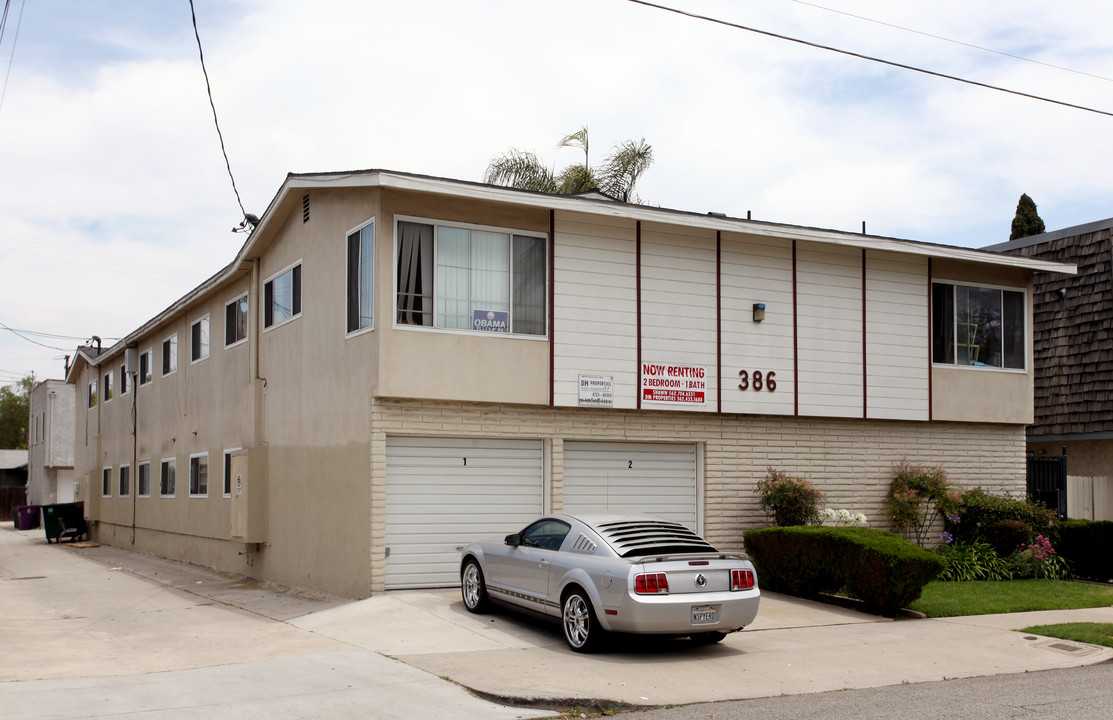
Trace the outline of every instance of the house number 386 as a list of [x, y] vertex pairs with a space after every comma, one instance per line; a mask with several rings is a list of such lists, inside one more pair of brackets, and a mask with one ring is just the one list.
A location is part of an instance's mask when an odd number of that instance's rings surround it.
[[764, 372], [757, 370], [751, 372], [746, 370], [739, 371], [739, 389], [744, 391], [749, 390], [759, 391], [766, 390], [773, 393], [776, 389], [775, 372], [771, 371]]

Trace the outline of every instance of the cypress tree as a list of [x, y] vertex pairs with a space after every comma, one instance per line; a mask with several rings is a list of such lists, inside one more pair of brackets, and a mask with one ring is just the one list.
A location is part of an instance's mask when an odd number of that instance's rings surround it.
[[1033, 200], [1026, 194], [1022, 194], [1018, 203], [1015, 216], [1012, 222], [1010, 240], [1013, 240], [1043, 233], [1045, 232], [1045, 224], [1039, 216], [1037, 211], [1037, 207]]

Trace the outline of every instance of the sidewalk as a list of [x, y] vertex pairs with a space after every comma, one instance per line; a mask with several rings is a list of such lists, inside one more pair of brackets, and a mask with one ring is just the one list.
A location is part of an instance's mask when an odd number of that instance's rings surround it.
[[1113, 608], [929, 620], [891, 620], [771, 593], [764, 595], [756, 624], [716, 645], [696, 647], [682, 640], [623, 638], [609, 652], [588, 656], [568, 652], [556, 626], [502, 611], [476, 617], [464, 611], [456, 590], [396, 591], [356, 602], [282, 591], [246, 579], [104, 546], [84, 550], [45, 544], [40, 531], [15, 531], [0, 523], [0, 636], [6, 640], [0, 663], [0, 704], [7, 718], [105, 717], [123, 713], [144, 717], [316, 717], [527, 718], [551, 714], [539, 709], [517, 709], [487, 702], [467, 692], [524, 705], [539, 701], [548, 706], [589, 706], [591, 700], [649, 706], [770, 696], [1078, 666], [1113, 659], [1113, 649], [1022, 635], [1011, 630], [1035, 624], [1071, 621], [1113, 622]]

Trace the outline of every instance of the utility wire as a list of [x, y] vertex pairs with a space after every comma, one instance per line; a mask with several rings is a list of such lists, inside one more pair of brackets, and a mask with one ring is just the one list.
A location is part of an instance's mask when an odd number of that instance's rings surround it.
[[[13, 36], [12, 50], [9, 59], [9, 64], [5, 75], [3, 87], [0, 91], [0, 109], [2, 109], [3, 104], [6, 94], [6, 90], [12, 67], [21, 24], [22, 16], [25, 5], [25, 0], [21, 4], [14, 37]], [[0, 22], [0, 42], [2, 42], [4, 28], [6, 24], [10, 2], [10, 0], [6, 0], [3, 13], [3, 18]]]
[[0, 321], [0, 327], [11, 332], [22, 339], [33, 344], [49, 349], [66, 352], [68, 348], [65, 348], [47, 345], [32, 339], [11, 328]]
[[973, 49], [1076, 74], [1085, 76], [1113, 83], [1113, 78], [1103, 76], [1063, 66], [1005, 52], [950, 38], [867, 17], [801, 0], [788, 0], [795, 3], [895, 29], [954, 44]]
[[766, 36], [869, 61], [893, 67], [1013, 95], [1107, 116], [1113, 117], [1113, 112], [1105, 111], [988, 84], [867, 55], [750, 27], [735, 23], [642, 0], [627, 0], [633, 3], [660, 10]]
[[201, 65], [205, 80], [208, 96], [213, 113], [214, 122], [225, 161], [227, 170], [237, 202], [245, 219], [247, 215], [237, 188], [230, 164], [223, 137], [220, 128], [208, 74], [205, 65], [202, 45], [199, 33], [193, 0], [189, 0], [193, 26], [198, 47]]

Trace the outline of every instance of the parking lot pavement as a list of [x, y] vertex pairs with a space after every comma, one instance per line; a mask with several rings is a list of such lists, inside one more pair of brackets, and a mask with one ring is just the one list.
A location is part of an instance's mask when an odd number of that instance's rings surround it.
[[0, 634], [7, 642], [0, 664], [0, 703], [6, 717], [65, 718], [143, 712], [165, 716], [241, 717], [263, 712], [284, 717], [330, 714], [335, 717], [539, 717], [545, 712], [486, 703], [463, 689], [513, 704], [588, 705], [590, 700], [648, 706], [772, 696], [1078, 666], [1109, 660], [1113, 650], [1012, 632], [1032, 624], [1069, 621], [1113, 622], [1113, 608], [930, 620], [894, 620], [766, 592], [754, 625], [714, 646], [698, 646], [684, 640], [622, 637], [597, 656], [574, 654], [565, 647], [558, 626], [500, 610], [482, 616], [465, 612], [457, 590], [396, 591], [353, 602], [289, 592], [237, 577], [111, 548], [96, 548], [93, 553], [45, 544], [32, 534], [4, 530], [0, 524]]
[[438, 718], [484, 717], [509, 720], [546, 714], [536, 710], [524, 711], [481, 699], [439, 677], [383, 655], [307, 631], [272, 617], [301, 609], [333, 607], [336, 600], [309, 597], [203, 569], [110, 548], [79, 549], [46, 544], [41, 531], [13, 531], [11, 523], [0, 523], [0, 709], [5, 720], [108, 717], [211, 718], [238, 720], [251, 717]]

